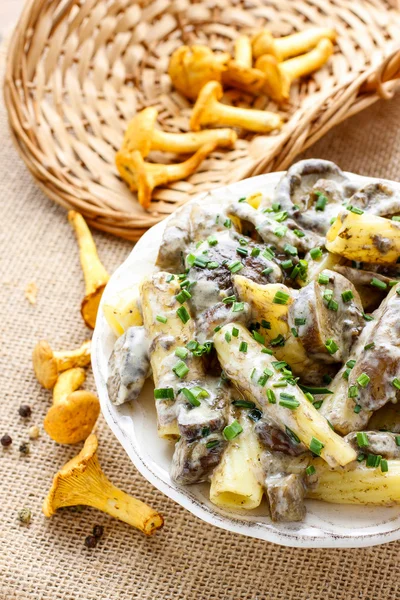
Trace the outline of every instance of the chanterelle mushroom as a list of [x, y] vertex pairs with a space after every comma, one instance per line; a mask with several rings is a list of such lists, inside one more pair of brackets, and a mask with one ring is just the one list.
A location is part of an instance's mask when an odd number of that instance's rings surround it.
[[169, 65], [168, 72], [175, 87], [185, 96], [193, 100], [196, 99], [199, 92], [206, 83], [212, 80], [221, 81], [221, 74], [226, 69], [226, 65], [231, 56], [227, 53], [214, 53], [206, 46], [196, 45], [191, 47], [185, 46], [181, 46], [172, 54]]
[[109, 275], [100, 261], [94, 241], [89, 229], [81, 214], [74, 211], [69, 211], [68, 215], [68, 219], [75, 231], [80, 251], [80, 259], [85, 280], [86, 294], [81, 305], [81, 314], [87, 326], [94, 329], [98, 308], [103, 291], [109, 279]]
[[267, 54], [275, 56], [280, 61], [304, 53], [316, 46], [321, 39], [326, 38], [333, 42], [336, 40], [337, 34], [332, 28], [314, 27], [290, 35], [279, 38], [274, 38], [270, 32], [265, 29], [261, 31], [254, 36], [252, 42], [254, 58]]
[[80, 368], [73, 368], [61, 373], [54, 387], [53, 396], [53, 405], [49, 410], [44, 421], [44, 426], [45, 430], [52, 439], [59, 443], [66, 444], [73, 444], [86, 439], [91, 432], [100, 412], [100, 406], [97, 397], [92, 393], [84, 390], [76, 391], [83, 383], [86, 377], [84, 369]]
[[190, 122], [190, 126], [193, 131], [199, 131], [202, 125], [220, 125], [237, 126], [252, 131], [264, 133], [281, 128], [282, 124], [282, 120], [278, 114], [267, 111], [242, 108], [226, 105], [219, 102], [223, 95], [223, 89], [220, 83], [216, 81], [211, 81], [202, 88], [192, 112]]
[[120, 150], [116, 155], [116, 166], [121, 176], [128, 184], [132, 191], [138, 191], [138, 200], [145, 210], [150, 207], [152, 193], [154, 188], [161, 185], [186, 178], [194, 172], [205, 158], [209, 154], [216, 148], [216, 142], [209, 142], [203, 146], [187, 160], [183, 162], [175, 164], [156, 164], [144, 162], [143, 158], [139, 151], [128, 152]]
[[96, 436], [92, 434], [87, 439], [80, 453], [62, 467], [54, 477], [52, 486], [43, 504], [43, 513], [48, 517], [53, 516], [58, 508], [79, 505], [85, 505], [94, 507], [140, 530], [149, 536], [163, 526], [163, 517], [153, 509], [139, 500], [132, 497], [115, 487], [106, 477], [102, 471], [96, 454], [98, 443]]
[[217, 146], [227, 148], [233, 148], [237, 139], [237, 135], [235, 131], [231, 129], [222, 129], [204, 130], [200, 132], [175, 133], [165, 132], [156, 128], [156, 123], [158, 112], [157, 107], [147, 107], [136, 115], [129, 123], [123, 140], [122, 149], [131, 152], [137, 150], [141, 153], [142, 157], [146, 157], [151, 150], [156, 150], [177, 153], [193, 153], [209, 142], [215, 142]]
[[77, 349], [70, 351], [54, 352], [46, 340], [41, 340], [35, 346], [32, 357], [35, 374], [39, 382], [44, 388], [49, 389], [53, 388], [56, 382], [60, 372], [76, 367], [84, 367], [90, 364], [91, 356], [91, 344], [90, 340], [86, 341]]

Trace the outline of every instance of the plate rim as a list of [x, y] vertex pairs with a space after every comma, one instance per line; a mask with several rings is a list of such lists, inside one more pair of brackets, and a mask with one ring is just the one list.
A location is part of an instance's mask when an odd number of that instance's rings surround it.
[[[139, 472], [157, 489], [195, 516], [209, 524], [228, 531], [289, 547], [312, 548], [345, 548], [368, 547], [390, 542], [400, 539], [400, 526], [390, 531], [377, 533], [345, 536], [338, 533], [323, 531], [323, 536], [305, 536], [296, 531], [283, 531], [274, 528], [274, 524], [269, 528], [263, 527], [261, 523], [243, 520], [235, 513], [228, 517], [210, 509], [190, 492], [190, 488], [166, 482], [150, 468], [133, 443], [112, 413], [107, 391], [105, 378], [102, 372], [100, 356], [101, 352], [101, 335], [100, 322], [105, 320], [101, 309], [105, 295], [102, 296], [92, 340], [92, 367], [102, 413], [107, 424]], [[107, 288], [113, 282], [132, 260], [132, 256], [143, 248], [155, 229], [164, 229], [169, 220], [171, 220], [182, 207], [144, 233], [140, 240], [136, 243], [127, 257], [117, 268], [111, 276]], [[242, 184], [251, 180], [264, 182], [275, 179], [283, 175], [284, 171], [256, 176], [200, 194], [188, 202], [193, 203], [214, 194], [219, 194], [233, 187], [237, 190]], [[386, 179], [363, 176], [348, 172], [343, 173], [357, 179], [362, 183], [378, 181], [388, 183], [400, 190], [400, 183]]]

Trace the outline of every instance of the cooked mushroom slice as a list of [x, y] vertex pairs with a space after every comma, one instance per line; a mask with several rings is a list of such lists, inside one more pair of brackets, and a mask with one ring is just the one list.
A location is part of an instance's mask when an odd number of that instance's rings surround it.
[[348, 358], [351, 348], [361, 332], [365, 324], [361, 300], [354, 286], [343, 275], [325, 269], [320, 275], [317, 281], [312, 282], [300, 290], [291, 308], [289, 319], [289, 324], [295, 327], [299, 323], [297, 327], [298, 337], [306, 351], [308, 356], [322, 362], [328, 363], [343, 362]]
[[[387, 286], [392, 284], [395, 279], [399, 277], [398, 272], [392, 277], [377, 272], [379, 267], [385, 270], [389, 270], [385, 267], [375, 265], [372, 271], [361, 268], [355, 268], [340, 264], [336, 264], [331, 268], [335, 271], [339, 273], [351, 281], [359, 293], [362, 303], [365, 312], [371, 312], [378, 308], [382, 300], [387, 295]], [[384, 284], [382, 288], [370, 285], [373, 280], [381, 281]]]
[[184, 267], [184, 258], [189, 249], [190, 244], [206, 238], [213, 233], [226, 229], [224, 225], [226, 218], [221, 207], [217, 204], [204, 206], [198, 203], [191, 203], [186, 205], [167, 221], [159, 251], [156, 264], [161, 269], [173, 273], [180, 272]]
[[116, 342], [108, 363], [109, 371], [107, 386], [109, 397], [113, 404], [118, 405], [135, 400], [139, 395], [150, 370], [150, 363], [148, 353], [147, 333], [144, 327], [130, 327]]
[[337, 215], [342, 203], [354, 190], [349, 180], [335, 163], [329, 161], [317, 159], [310, 159], [296, 162], [282, 178], [276, 188], [274, 200], [281, 204], [281, 209], [286, 211], [298, 224], [302, 228], [324, 235], [329, 228], [331, 219]]
[[[197, 336], [199, 341], [203, 343], [207, 340], [212, 339], [216, 329], [230, 323], [233, 325], [236, 323], [247, 324], [251, 322], [251, 313], [250, 306], [246, 303], [237, 303], [225, 304], [222, 302], [212, 305], [197, 316]], [[237, 305], [239, 309], [235, 309]]]
[[100, 466], [97, 455], [98, 442], [96, 436], [92, 434], [87, 439], [80, 453], [62, 467], [54, 477], [52, 486], [43, 504], [43, 512], [47, 518], [53, 516], [58, 508], [80, 505], [92, 506], [140, 530], [147, 535], [150, 535], [163, 526], [163, 516], [144, 503], [118, 489], [107, 479]]
[[279, 213], [280, 217], [284, 219], [283, 222], [278, 222], [274, 213], [266, 213], [256, 210], [249, 204], [244, 202], [240, 203], [231, 203], [228, 209], [229, 214], [239, 218], [242, 222], [248, 222], [252, 224], [263, 241], [274, 246], [284, 254], [286, 245], [289, 244], [304, 253], [317, 246], [323, 245], [324, 239], [319, 235], [308, 231], [305, 236], [299, 237], [296, 233], [298, 226], [294, 220], [287, 218], [284, 213], [285, 209]]
[[388, 431], [396, 433], [400, 433], [400, 391], [397, 395], [397, 399], [396, 404], [389, 403], [380, 409], [373, 413], [368, 423], [368, 429], [378, 431]]
[[281, 452], [293, 456], [297, 456], [302, 454], [308, 450], [305, 445], [301, 443], [294, 443], [286, 433], [276, 427], [265, 417], [265, 416], [257, 422], [255, 426], [255, 431], [264, 447], [272, 452]]
[[388, 216], [395, 215], [400, 213], [400, 192], [384, 181], [377, 181], [379, 182], [370, 183], [353, 194], [349, 200], [349, 205], [356, 206], [372, 214], [380, 216]]
[[171, 475], [174, 480], [182, 484], [189, 484], [207, 480], [212, 469], [219, 463], [226, 443], [222, 435], [222, 431], [227, 421], [227, 399], [229, 392], [226, 386], [216, 386], [214, 379], [208, 378], [198, 384], [180, 391], [180, 395], [185, 397], [178, 414], [178, 426], [181, 437], [176, 446], [172, 461]]
[[399, 400], [400, 374], [400, 322], [398, 317], [400, 308], [400, 285], [393, 288], [374, 315], [373, 320], [368, 323], [351, 353], [351, 358], [337, 375], [331, 386], [334, 393], [325, 400], [320, 411], [330, 422], [335, 429], [344, 435], [354, 431], [365, 429], [373, 411], [378, 409], [389, 402], [395, 402]]
[[395, 440], [399, 437], [392, 432], [364, 431], [361, 432], [350, 432], [345, 438], [354, 449], [360, 453], [369, 453], [381, 456], [388, 459], [400, 458], [400, 447]]

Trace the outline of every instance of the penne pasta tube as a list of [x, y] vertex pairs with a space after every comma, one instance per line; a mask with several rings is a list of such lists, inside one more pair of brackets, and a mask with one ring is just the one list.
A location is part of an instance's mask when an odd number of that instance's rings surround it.
[[232, 336], [232, 325], [226, 325], [214, 335], [214, 343], [221, 364], [226, 374], [248, 399], [255, 401], [273, 423], [297, 442], [302, 442], [313, 452], [319, 455], [332, 466], [344, 465], [356, 459], [356, 454], [349, 444], [332, 430], [328, 422], [308, 400], [304, 394], [291, 378], [284, 377], [281, 372], [285, 365], [274, 360], [274, 357], [262, 352], [263, 346], [257, 342], [243, 326], [235, 324], [238, 335]]
[[243, 509], [250, 510], [260, 506], [263, 494], [263, 489], [257, 476], [257, 471], [262, 449], [254, 430], [253, 423], [246, 416], [238, 420], [243, 431], [230, 442], [222, 457], [221, 461], [214, 471], [211, 478], [210, 499], [217, 506], [228, 509]]
[[354, 462], [340, 469], [330, 469], [321, 459], [317, 459], [312, 462], [315, 467], [318, 479], [316, 487], [308, 490], [307, 497], [321, 500], [331, 503], [347, 504], [376, 505], [389, 506], [400, 502], [400, 459], [386, 460], [383, 467], [389, 469], [383, 472], [381, 464], [372, 468], [367, 466], [366, 462]]
[[139, 291], [137, 286], [133, 286], [116, 294], [102, 304], [103, 313], [109, 325], [118, 338], [131, 327], [144, 325], [139, 305]]
[[382, 264], [395, 264], [400, 255], [400, 223], [392, 220], [354, 209], [359, 212], [346, 211], [340, 214], [327, 233], [326, 240], [326, 247], [329, 251], [342, 256], [350, 260]]
[[[201, 380], [204, 376], [201, 358], [196, 357], [189, 352], [185, 363], [175, 353], [179, 347], [184, 349], [189, 341], [193, 339], [195, 332], [194, 320], [191, 319], [186, 302], [182, 305], [177, 297], [182, 291], [176, 278], [170, 280], [171, 274], [158, 272], [142, 282], [140, 286], [140, 296], [143, 309], [143, 321], [148, 334], [150, 349], [150, 359], [155, 387], [156, 404], [159, 436], [163, 438], [176, 439], [180, 436], [176, 420], [177, 411], [176, 400], [178, 388], [182, 387], [182, 382], [195, 381]], [[182, 370], [176, 367], [181, 364]], [[186, 372], [186, 366], [190, 369]]]

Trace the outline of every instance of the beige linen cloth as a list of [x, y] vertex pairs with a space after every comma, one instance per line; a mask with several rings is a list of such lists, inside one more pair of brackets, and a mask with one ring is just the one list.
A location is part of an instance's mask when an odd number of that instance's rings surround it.
[[[9, 433], [13, 439], [12, 447], [0, 451], [0, 600], [377, 600], [394, 600], [399, 597], [399, 562], [400, 542], [378, 547], [361, 549], [291, 549], [230, 533], [207, 525], [158, 492], [138, 473], [101, 417], [98, 424], [99, 454], [103, 469], [114, 483], [162, 511], [165, 516], [165, 528], [149, 540], [132, 528], [90, 508], [77, 512], [67, 509], [48, 520], [41, 513], [41, 505], [56, 470], [81, 448], [54, 444], [43, 431], [40, 439], [30, 442], [31, 454], [22, 457], [17, 449], [20, 443], [28, 440], [28, 429], [33, 423], [40, 426], [51, 401], [51, 394], [41, 389], [31, 371], [31, 350], [36, 341], [45, 337], [56, 349], [73, 348], [89, 335], [82, 322], [79, 310], [83, 285], [75, 240], [64, 210], [51, 202], [38, 189], [13, 147], [9, 136], [5, 108], [0, 107], [0, 275], [1, 387], [0, 434]], [[344, 169], [367, 175], [399, 179], [400, 159], [400, 106], [397, 98], [389, 102], [381, 102], [333, 130], [305, 155], [334, 160]], [[111, 273], [125, 259], [131, 248], [130, 243], [95, 232], [100, 256]], [[89, 551], [83, 544], [94, 524], [102, 524], [105, 530], [103, 539], [95, 549]], [[23, 291], [31, 281], [38, 286], [37, 304], [30, 305]], [[30, 526], [19, 525], [17, 511], [26, 506], [33, 510]], [[22, 403], [32, 406], [32, 417], [26, 421], [17, 414]], [[94, 389], [91, 376], [87, 386]]]

